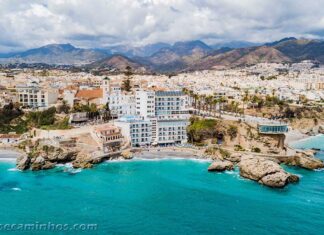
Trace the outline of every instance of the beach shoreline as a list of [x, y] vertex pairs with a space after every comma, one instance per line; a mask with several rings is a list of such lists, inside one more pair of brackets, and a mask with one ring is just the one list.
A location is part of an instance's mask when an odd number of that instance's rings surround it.
[[285, 135], [286, 139], [285, 137], [285, 144], [289, 146], [293, 145], [292, 144], [308, 138], [312, 136], [305, 134], [298, 130], [292, 130], [288, 132]]
[[211, 158], [209, 158], [203, 154], [203, 151], [199, 150], [192, 149], [192, 150], [187, 149], [173, 148], [157, 148], [155, 149], [143, 149], [142, 151], [133, 153], [133, 158], [138, 159], [149, 159], [147, 160], [156, 159], [187, 159], [206, 160], [211, 160]]

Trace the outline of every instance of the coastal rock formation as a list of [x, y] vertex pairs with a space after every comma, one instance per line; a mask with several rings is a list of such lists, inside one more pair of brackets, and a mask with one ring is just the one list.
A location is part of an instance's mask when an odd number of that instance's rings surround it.
[[295, 161], [295, 165], [306, 169], [312, 170], [317, 169], [324, 168], [324, 164], [321, 160], [314, 157], [313, 154], [310, 154], [306, 152], [300, 152], [296, 154], [294, 161]]
[[16, 165], [19, 170], [25, 170], [29, 168], [30, 162], [30, 158], [26, 155], [22, 155], [17, 158], [17, 163]]
[[293, 175], [284, 171], [279, 164], [274, 161], [265, 158], [249, 156], [243, 156], [239, 165], [240, 171], [240, 175], [245, 178], [253, 180], [270, 187], [281, 188], [289, 183], [296, 182], [299, 180], [298, 176]]
[[122, 151], [121, 156], [125, 159], [127, 160], [132, 158], [132, 154], [131, 151], [127, 150], [123, 150], [125, 151]]
[[72, 162], [76, 168], [87, 168], [91, 167], [93, 163], [95, 164], [102, 161], [94, 158], [90, 161], [90, 157], [85, 157], [84, 154], [80, 154], [77, 150], [68, 150], [68, 149], [51, 146], [43, 145], [39, 143], [35, 143], [33, 146], [29, 146], [30, 152], [25, 155], [18, 158], [16, 164], [17, 168], [21, 170], [25, 170], [30, 169], [34, 171], [51, 169], [55, 167], [59, 163], [68, 163]]
[[231, 154], [227, 155], [229, 156], [224, 156], [223, 158], [228, 161], [235, 163], [237, 163], [241, 161], [242, 154], [238, 153], [233, 153]]
[[104, 159], [101, 157], [95, 157], [91, 156], [88, 154], [83, 152], [79, 152], [77, 155], [76, 159], [72, 162], [73, 167], [76, 168], [92, 168], [94, 164], [98, 164], [102, 162]]
[[310, 150], [307, 151], [299, 152], [294, 156], [289, 156], [281, 158], [279, 158], [282, 163], [289, 165], [296, 166], [310, 170], [312, 170], [324, 168], [324, 164], [323, 161], [315, 157], [314, 156], [314, 151]]
[[208, 171], [214, 171], [221, 172], [227, 170], [233, 170], [234, 166], [234, 164], [232, 162], [225, 160], [226, 161], [216, 160], [208, 167]]
[[57, 163], [67, 163], [72, 161], [76, 159], [77, 152], [51, 146], [49, 147], [45, 145], [37, 145], [33, 147], [32, 151], [25, 155], [18, 158], [16, 164], [17, 168], [21, 170], [25, 170], [30, 169], [34, 171], [51, 169], [54, 168]]

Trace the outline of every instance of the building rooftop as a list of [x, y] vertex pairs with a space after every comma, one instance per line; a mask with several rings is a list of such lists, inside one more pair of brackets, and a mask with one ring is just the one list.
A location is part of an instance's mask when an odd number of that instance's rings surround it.
[[87, 90], [79, 90], [76, 94], [76, 98], [87, 99], [89, 100], [98, 98], [102, 98], [103, 96], [103, 91], [100, 87], [99, 89]]
[[119, 132], [119, 128], [110, 124], [109, 124], [102, 126], [98, 127], [97, 126], [94, 130], [98, 132], [100, 132], [112, 130], [118, 130]]
[[137, 116], [130, 115], [126, 115], [122, 117], [117, 120], [117, 121], [124, 122], [142, 122], [144, 121], [141, 117]]
[[185, 94], [181, 91], [157, 91], [156, 94], [156, 96], [181, 96]]

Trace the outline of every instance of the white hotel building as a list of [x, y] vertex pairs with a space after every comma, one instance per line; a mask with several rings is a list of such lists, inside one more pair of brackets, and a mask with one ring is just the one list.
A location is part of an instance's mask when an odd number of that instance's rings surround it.
[[[182, 144], [187, 142], [187, 134], [186, 129], [189, 123], [190, 113], [189, 115], [188, 97], [182, 91], [149, 91], [139, 90], [134, 93], [123, 93], [118, 86], [110, 86], [110, 79], [104, 79], [103, 84], [103, 104], [109, 101], [109, 106], [112, 112], [118, 119], [115, 124], [122, 128], [124, 136], [128, 136], [133, 146], [151, 145], [149, 144], [164, 146], [178, 144]], [[144, 129], [138, 129], [139, 127]]]
[[53, 105], [57, 102], [58, 94], [58, 90], [54, 89], [47, 89], [45, 90], [40, 88], [38, 84], [36, 82], [32, 82], [26, 85], [17, 85], [16, 88], [18, 96], [18, 102], [23, 106], [33, 108], [47, 108]]
[[132, 116], [128, 115], [130, 116], [125, 116], [121, 118], [114, 122], [115, 125], [121, 128], [122, 132], [122, 135], [130, 142], [132, 147], [136, 147], [145, 146], [151, 145], [152, 141], [152, 125], [150, 121], [138, 116]]
[[185, 143], [187, 142], [187, 135], [186, 128], [189, 122], [190, 115], [188, 109], [188, 98], [180, 91], [138, 91], [136, 94], [136, 114], [150, 120], [152, 124], [152, 143], [159, 145], [169, 145]]

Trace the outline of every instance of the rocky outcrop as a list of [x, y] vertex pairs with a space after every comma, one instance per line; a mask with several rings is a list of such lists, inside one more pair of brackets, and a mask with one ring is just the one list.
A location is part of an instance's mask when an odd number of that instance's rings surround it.
[[300, 152], [297, 152], [295, 156], [291, 156], [280, 159], [282, 163], [284, 163], [288, 165], [296, 166], [310, 170], [312, 170], [324, 168], [324, 164], [323, 161], [315, 157], [314, 156], [314, 151], [310, 150], [306, 151]]
[[235, 163], [236, 163], [240, 162], [242, 155], [243, 154], [237, 153], [234, 153], [230, 154], [228, 156], [224, 156], [223, 158], [228, 161]]
[[23, 156], [19, 156], [16, 161], [17, 161], [16, 166], [19, 170], [25, 170], [29, 168], [30, 164], [30, 158], [26, 155], [21, 155]]
[[279, 164], [274, 161], [265, 158], [249, 156], [243, 156], [239, 164], [240, 174], [242, 177], [250, 179], [258, 182], [267, 186], [277, 188], [281, 188], [285, 186], [289, 183], [297, 182], [299, 180], [298, 176], [290, 174], [283, 170]]
[[25, 170], [30, 169], [34, 171], [42, 170], [46, 170], [54, 168], [57, 163], [67, 163], [75, 160], [77, 155], [77, 151], [68, 150], [51, 146], [42, 145], [36, 144], [38, 145], [33, 146], [32, 150], [28, 154], [18, 158], [16, 164], [17, 168], [21, 170]]
[[297, 153], [297, 154], [295, 157], [295, 165], [306, 169], [312, 170], [317, 169], [324, 168], [323, 160], [322, 162], [321, 160], [311, 156], [307, 156], [306, 154], [302, 153]]
[[76, 158], [72, 163], [72, 166], [75, 168], [92, 168], [94, 164], [98, 164], [102, 162], [105, 159], [102, 157], [95, 157], [91, 156], [88, 154], [83, 152], [79, 152]]
[[96, 164], [102, 161], [102, 158], [92, 158], [88, 155], [84, 153], [81, 153], [76, 150], [70, 149], [60, 148], [52, 146], [43, 145], [39, 143], [35, 143], [30, 149], [29, 153], [25, 155], [18, 158], [16, 164], [17, 168], [21, 170], [25, 170], [30, 169], [34, 171], [42, 170], [46, 170], [54, 168], [58, 163], [72, 163], [73, 167], [78, 168], [90, 168], [94, 164]]
[[208, 171], [212, 171], [221, 172], [227, 170], [233, 170], [234, 166], [234, 164], [232, 162], [225, 160], [226, 161], [216, 160], [208, 167]]
[[132, 154], [130, 150], [125, 150], [123, 151], [122, 151], [121, 155], [124, 159], [129, 160], [127, 159], [132, 159]]

